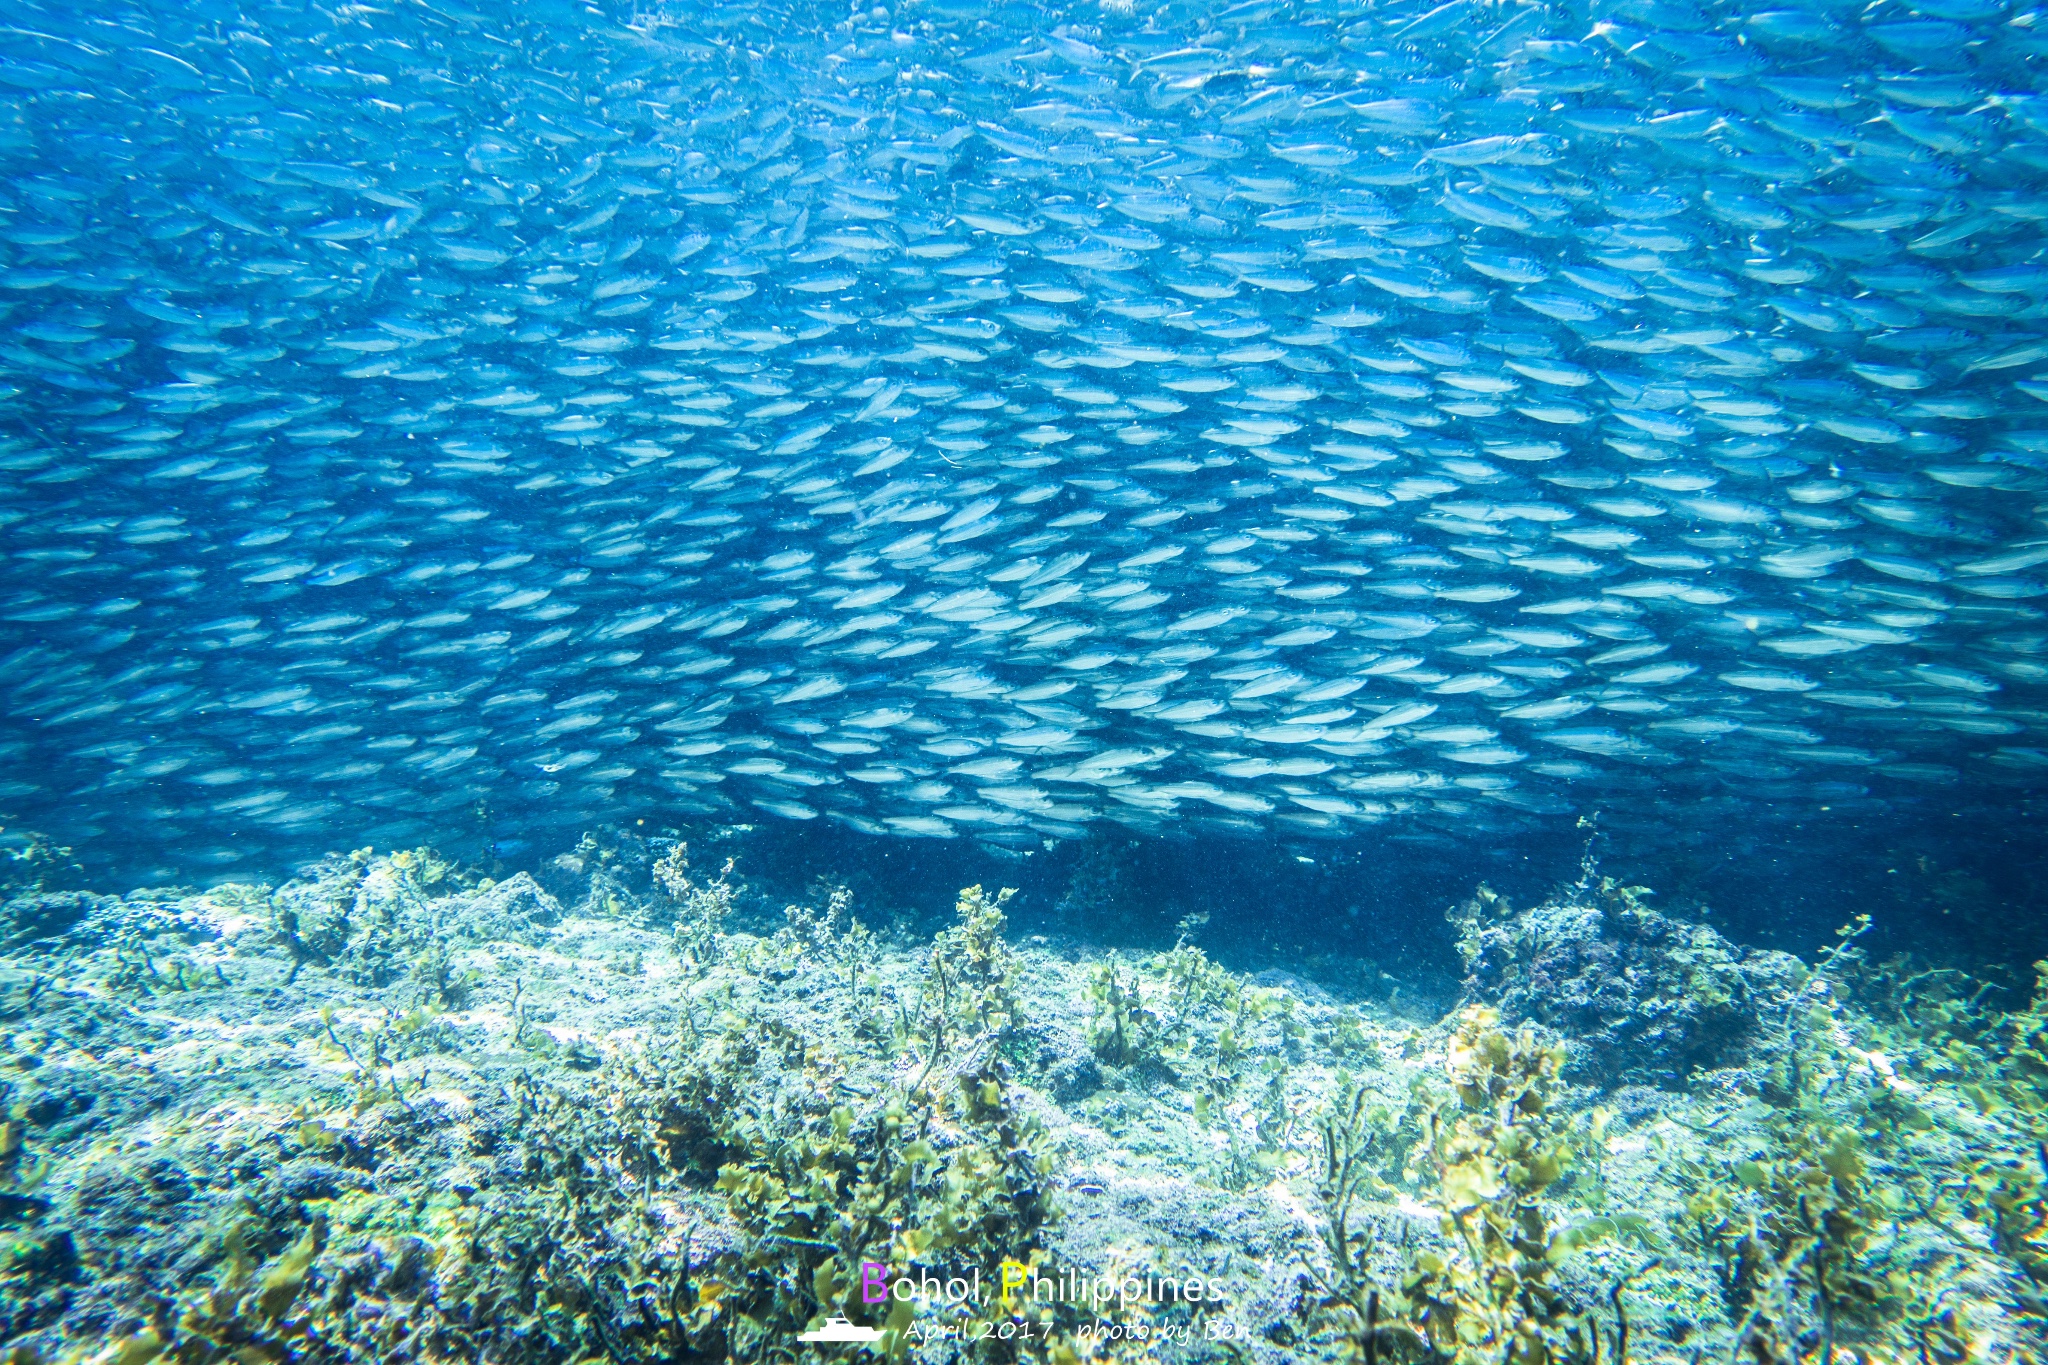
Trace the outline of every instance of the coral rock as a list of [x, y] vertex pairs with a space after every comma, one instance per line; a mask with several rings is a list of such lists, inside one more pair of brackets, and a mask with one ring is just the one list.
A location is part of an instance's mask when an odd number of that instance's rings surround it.
[[1693, 1071], [1752, 1065], [1784, 1035], [1783, 1018], [1807, 978], [1803, 964], [1786, 952], [1743, 950], [1706, 925], [1649, 908], [1635, 890], [1604, 881], [1597, 887], [1572, 888], [1533, 908], [1516, 911], [1487, 888], [1451, 913], [1465, 961], [1467, 996], [1495, 1003], [1509, 1022], [1532, 1021], [1554, 1029], [1571, 1041], [1573, 1078], [1604, 1087], [1632, 1084], [1680, 1088]]

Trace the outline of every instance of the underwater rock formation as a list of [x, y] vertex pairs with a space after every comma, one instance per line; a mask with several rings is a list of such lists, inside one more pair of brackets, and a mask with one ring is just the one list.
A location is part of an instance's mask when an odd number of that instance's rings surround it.
[[[1011, 933], [1008, 892], [965, 888], [937, 936], [873, 914], [842, 886], [778, 909], [702, 831], [650, 859], [595, 838], [564, 898], [523, 875], [483, 878], [425, 851], [335, 856], [286, 884], [92, 897], [68, 930], [0, 950], [0, 1360], [7, 1365], [343, 1365], [889, 1361], [893, 1365], [1353, 1365], [1672, 1365], [1692, 1359], [1821, 1365], [1839, 1345], [1870, 1365], [2037, 1365], [2048, 1312], [2048, 968], [2030, 1005], [2010, 1012], [1961, 972], [1867, 961], [1847, 939], [1808, 968], [1647, 908], [1641, 891], [1599, 882], [1520, 912], [1485, 890], [1460, 910], [1475, 991], [1491, 990], [1522, 1018], [1479, 1004], [1423, 1026], [1345, 992], [1364, 963], [1319, 981], [1236, 955], [1242, 939], [1141, 952]], [[864, 1272], [997, 1279], [1007, 1261], [1069, 1288], [1056, 1303], [865, 1298]], [[1201, 1277], [1215, 1296], [1169, 1303], [1072, 1298], [1099, 1277]], [[1697, 1084], [1598, 1096], [1569, 1071], [1633, 1083], [1661, 1058], [1714, 1071]], [[800, 1343], [834, 1316], [882, 1334], [868, 1357]], [[960, 1334], [1029, 1324], [1032, 1338], [989, 1347]]]
[[39, 940], [61, 938], [90, 923], [96, 915], [119, 903], [118, 898], [77, 891], [51, 891], [38, 889], [11, 896], [0, 908], [0, 949], [15, 950]]
[[1694, 1071], [1748, 1066], [1784, 1043], [1785, 1018], [1807, 981], [1806, 967], [1788, 953], [1742, 949], [1708, 926], [1654, 909], [1645, 903], [1646, 890], [1605, 879], [1565, 889], [1539, 905], [1519, 910], [1486, 886], [1449, 914], [1457, 928], [1468, 996], [1494, 1003], [1509, 1021], [1540, 1023], [1571, 1039], [1571, 1077], [1605, 1088], [1636, 1083], [1678, 1089]]

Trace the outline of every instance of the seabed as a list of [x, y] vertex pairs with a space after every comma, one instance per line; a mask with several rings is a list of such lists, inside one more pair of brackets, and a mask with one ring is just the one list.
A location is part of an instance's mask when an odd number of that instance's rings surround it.
[[0, 1348], [9, 1362], [1159, 1361], [1848, 1363], [2037, 1362], [2048, 1305], [2048, 965], [2033, 996], [1862, 951], [1858, 917], [1814, 960], [1746, 949], [1594, 870], [1539, 905], [1514, 905], [1484, 887], [1451, 911], [1464, 961], [1460, 996], [1391, 992], [1372, 961], [1318, 980], [1232, 970], [1194, 919], [1158, 951], [1109, 953], [1074, 935], [1020, 932], [998, 886], [935, 896], [923, 915], [885, 914], [829, 883], [787, 909], [750, 887], [745, 868], [677, 842], [596, 835], [533, 874], [485, 878], [424, 851], [339, 855], [287, 884], [102, 894], [53, 889], [57, 850], [19, 843], [0, 925]]

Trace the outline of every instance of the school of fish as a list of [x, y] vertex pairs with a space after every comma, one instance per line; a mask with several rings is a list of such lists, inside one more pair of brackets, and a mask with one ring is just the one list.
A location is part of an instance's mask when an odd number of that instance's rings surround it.
[[0, 26], [0, 810], [71, 839], [152, 845], [168, 866], [220, 874], [284, 851], [425, 840], [507, 819], [537, 830], [608, 817], [826, 820], [879, 836], [964, 837], [1015, 850], [1091, 828], [1312, 839], [1430, 830], [1483, 838], [1646, 800], [1686, 821], [1928, 803], [1991, 813], [2048, 782], [2048, 134], [2048, 10], [1999, 0], [1820, 1], [1764, 10], [1669, 0], [1478, 3], [706, 5], [404, 0], [314, 6], [220, 0], [8, 0]]

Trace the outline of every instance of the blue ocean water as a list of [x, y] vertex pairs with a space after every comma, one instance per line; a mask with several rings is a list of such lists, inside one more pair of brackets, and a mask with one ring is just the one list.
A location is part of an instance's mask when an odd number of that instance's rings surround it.
[[1881, 881], [1905, 855], [2031, 872], [2044, 773], [2048, 447], [2048, 122], [2037, 11], [1980, 0], [1755, 9], [1682, 3], [809, 6], [16, 4], [0, 59], [0, 519], [0, 809], [87, 855], [163, 881], [276, 874], [334, 847], [426, 843], [509, 864], [552, 853], [589, 825], [759, 824], [796, 843], [937, 840], [1012, 859], [1088, 838], [1247, 840], [1278, 858], [1370, 868], [1378, 850], [1570, 867], [1591, 829], [1664, 864], [1779, 881], [1815, 862]]

